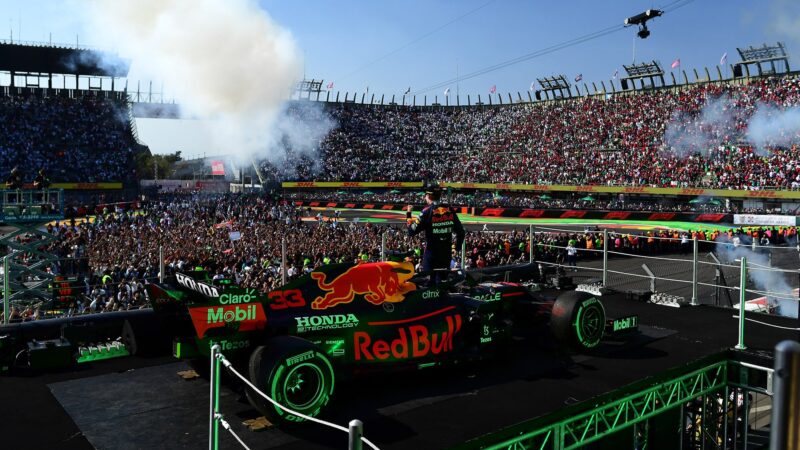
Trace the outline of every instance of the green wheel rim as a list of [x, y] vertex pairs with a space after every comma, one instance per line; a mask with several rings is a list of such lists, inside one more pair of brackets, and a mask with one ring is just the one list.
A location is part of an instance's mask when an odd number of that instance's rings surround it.
[[[597, 346], [602, 338], [605, 326], [604, 319], [604, 311], [601, 304], [597, 301], [587, 307], [582, 304], [576, 316], [575, 328], [577, 337], [580, 344], [588, 348]], [[599, 305], [596, 307], [591, 307], [594, 305]]]
[[316, 403], [319, 399], [324, 390], [324, 376], [322, 371], [317, 365], [309, 363], [303, 363], [291, 368], [284, 378], [282, 389], [283, 398], [286, 406], [292, 409], [299, 410], [305, 409]]

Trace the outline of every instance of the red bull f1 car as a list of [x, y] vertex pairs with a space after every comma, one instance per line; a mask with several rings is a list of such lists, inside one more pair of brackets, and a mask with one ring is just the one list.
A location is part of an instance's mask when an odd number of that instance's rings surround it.
[[[378, 262], [354, 265], [340, 264], [324, 266], [267, 294], [209, 279], [204, 272], [177, 273], [169, 283], [150, 285], [156, 315], [173, 339], [173, 352], [178, 358], [207, 360], [212, 345], [219, 344], [224, 355], [235, 363], [246, 363], [250, 381], [285, 407], [314, 417], [323, 411], [333, 394], [336, 380], [359, 373], [429, 366], [485, 358], [506, 346], [515, 327], [549, 325], [557, 340], [583, 351], [594, 349], [604, 336], [616, 330], [636, 328], [636, 317], [608, 321], [600, 298], [583, 292], [567, 291], [555, 297], [541, 294], [530, 281], [538, 278], [538, 267], [532, 264], [455, 274], [446, 282], [430, 286], [427, 275], [416, 274], [411, 262]], [[255, 408], [273, 421], [293, 422], [301, 419], [248, 392], [248, 397]]]

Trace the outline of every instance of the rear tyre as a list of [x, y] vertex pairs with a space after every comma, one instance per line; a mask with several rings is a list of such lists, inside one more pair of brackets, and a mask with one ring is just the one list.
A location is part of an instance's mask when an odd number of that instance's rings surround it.
[[[316, 417], [322, 412], [333, 394], [334, 386], [334, 372], [329, 359], [314, 344], [301, 338], [289, 336], [281, 336], [270, 339], [264, 346], [257, 347], [251, 355], [249, 363], [249, 380], [260, 390], [283, 406], [307, 416]], [[306, 419], [279, 408], [248, 387], [245, 392], [251, 404], [269, 420], [275, 423], [292, 423], [301, 422]]]
[[593, 295], [585, 292], [570, 291], [560, 295], [556, 300], [551, 313], [551, 329], [555, 337], [561, 342], [580, 351], [589, 351], [597, 347], [601, 342], [605, 329], [605, 312], [601, 301]]

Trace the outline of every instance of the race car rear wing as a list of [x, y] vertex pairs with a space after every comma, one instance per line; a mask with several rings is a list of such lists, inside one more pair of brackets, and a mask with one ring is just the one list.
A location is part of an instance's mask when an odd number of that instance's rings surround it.
[[150, 285], [151, 296], [154, 300], [154, 309], [158, 310], [166, 305], [175, 304], [199, 306], [204, 305], [216, 305], [230, 303], [246, 303], [258, 300], [262, 300], [255, 289], [238, 287], [224, 282], [229, 280], [210, 280], [205, 271], [193, 271], [189, 272], [175, 272], [174, 283], [166, 283], [162, 284], [156, 283]]

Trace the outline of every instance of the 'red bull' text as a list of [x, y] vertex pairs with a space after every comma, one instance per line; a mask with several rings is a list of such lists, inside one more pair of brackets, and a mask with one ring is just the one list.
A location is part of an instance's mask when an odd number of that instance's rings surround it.
[[373, 340], [369, 333], [365, 331], [354, 332], [354, 357], [356, 361], [364, 360], [371, 361], [376, 360], [420, 358], [448, 352], [453, 350], [453, 338], [460, 330], [462, 323], [461, 315], [446, 315], [447, 330], [439, 332], [433, 332], [426, 326], [420, 324], [397, 328], [397, 338], [389, 340], [379, 339]]

